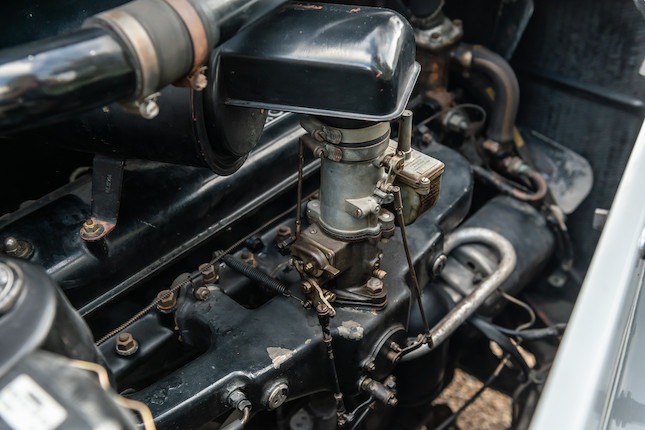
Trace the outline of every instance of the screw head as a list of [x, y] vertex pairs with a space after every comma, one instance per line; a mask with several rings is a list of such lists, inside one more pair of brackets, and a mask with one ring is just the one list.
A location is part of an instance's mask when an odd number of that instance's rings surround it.
[[288, 395], [288, 385], [285, 383], [281, 383], [272, 389], [269, 394], [267, 398], [267, 407], [270, 409], [275, 409], [282, 405], [287, 399]]
[[434, 261], [432, 267], [432, 271], [435, 276], [437, 276], [441, 274], [447, 262], [447, 258], [444, 254], [440, 254]]
[[196, 91], [201, 91], [206, 88], [206, 87], [208, 83], [207, 77], [202, 73], [196, 73], [190, 78], [191, 88]]
[[146, 119], [153, 119], [158, 115], [160, 110], [156, 100], [150, 99], [145, 99], [139, 106], [139, 112], [142, 117]]
[[12, 236], [8, 236], [4, 241], [4, 248], [6, 253], [8, 254], [12, 254], [18, 251], [19, 245], [18, 240]]

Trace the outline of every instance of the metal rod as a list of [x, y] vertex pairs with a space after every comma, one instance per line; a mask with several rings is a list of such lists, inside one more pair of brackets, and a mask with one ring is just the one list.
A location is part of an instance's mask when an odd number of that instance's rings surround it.
[[295, 223], [295, 237], [298, 238], [301, 232], [301, 228], [302, 220], [301, 222], [302, 190], [303, 181], [304, 159], [304, 143], [301, 137], [299, 140], [298, 155], [298, 171], [297, 194], [296, 216]]
[[421, 292], [416, 273], [410, 252], [405, 228], [402, 199], [400, 189], [397, 185], [390, 188], [395, 197], [394, 204], [398, 219], [405, 253], [409, 269], [412, 284], [412, 289], [415, 295], [426, 334], [430, 332], [428, 321], [423, 307], [423, 303], [421, 297]]
[[399, 124], [398, 139], [398, 145], [397, 149], [404, 154], [406, 159], [410, 158], [411, 153], [412, 131], [413, 127], [412, 120], [413, 119], [411, 110], [404, 110], [400, 118]]
[[332, 381], [336, 403], [337, 414], [340, 418], [346, 411], [340, 386], [332, 344], [332, 337], [330, 329], [330, 321], [329, 308], [323, 304], [319, 304], [316, 309], [320, 325], [322, 330], [323, 340], [326, 346], [326, 350], [329, 367], [329, 371]]

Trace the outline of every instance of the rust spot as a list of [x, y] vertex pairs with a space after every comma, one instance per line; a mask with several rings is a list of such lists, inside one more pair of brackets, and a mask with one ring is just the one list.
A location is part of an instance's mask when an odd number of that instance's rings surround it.
[[362, 9], [360, 8], [354, 8], [350, 10], [349, 13], [355, 13], [360, 11]]

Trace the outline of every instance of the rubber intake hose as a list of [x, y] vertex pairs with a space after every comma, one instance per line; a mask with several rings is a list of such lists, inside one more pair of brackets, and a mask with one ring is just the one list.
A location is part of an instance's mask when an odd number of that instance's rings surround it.
[[489, 117], [489, 122], [487, 130], [487, 137], [497, 142], [504, 143], [513, 141], [513, 132], [519, 104], [519, 84], [514, 71], [503, 57], [485, 47], [478, 45], [459, 44], [452, 53], [454, 59], [464, 67], [481, 72], [491, 81], [494, 94], [492, 111]]

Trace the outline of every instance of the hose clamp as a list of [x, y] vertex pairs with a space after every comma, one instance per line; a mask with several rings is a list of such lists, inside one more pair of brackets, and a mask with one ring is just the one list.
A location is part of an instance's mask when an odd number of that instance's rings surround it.
[[184, 23], [190, 36], [193, 48], [193, 65], [189, 74], [177, 82], [176, 85], [186, 85], [187, 82], [193, 89], [198, 91], [204, 89], [206, 83], [205, 79], [197, 79], [198, 75], [202, 74], [202, 67], [208, 54], [208, 42], [205, 27], [199, 15], [191, 3], [187, 0], [164, 0], [176, 13]]
[[107, 29], [116, 34], [119, 40], [127, 45], [127, 50], [136, 66], [137, 84], [135, 95], [132, 99], [132, 103], [136, 108], [141, 104], [158, 90], [160, 78], [160, 68], [159, 63], [152, 39], [139, 21], [125, 11], [118, 9], [114, 9], [99, 14], [86, 21], [83, 26], [99, 26]]

